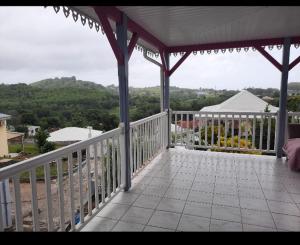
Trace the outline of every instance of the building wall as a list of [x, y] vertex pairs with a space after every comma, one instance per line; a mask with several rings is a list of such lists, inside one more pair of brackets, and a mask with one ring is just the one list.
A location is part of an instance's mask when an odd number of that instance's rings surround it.
[[8, 149], [7, 138], [6, 121], [4, 120], [5, 121], [0, 121], [0, 157], [5, 156], [3, 155], [8, 155]]

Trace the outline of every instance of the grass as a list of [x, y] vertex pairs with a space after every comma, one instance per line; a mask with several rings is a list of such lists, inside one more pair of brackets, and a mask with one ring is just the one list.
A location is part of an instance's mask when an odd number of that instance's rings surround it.
[[[33, 156], [36, 155], [40, 154], [39, 153], [38, 147], [34, 144], [33, 144], [27, 143], [29, 144], [24, 144], [24, 152]], [[22, 151], [22, 145], [20, 144], [11, 144], [7, 147], [9, 148], [9, 153], [18, 153]]]

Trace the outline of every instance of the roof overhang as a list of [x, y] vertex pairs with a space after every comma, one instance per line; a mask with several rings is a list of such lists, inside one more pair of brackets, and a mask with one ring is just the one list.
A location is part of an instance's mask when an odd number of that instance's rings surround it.
[[[138, 45], [157, 54], [162, 49], [171, 53], [193, 51], [201, 51], [208, 50], [242, 48], [259, 46], [282, 45], [285, 37], [291, 37], [291, 43], [300, 43], [300, 21], [299, 23], [300, 10], [300, 6], [105, 6], [111, 27], [115, 32], [115, 22], [118, 21], [123, 12], [128, 16], [128, 39], [132, 37], [132, 32], [138, 32], [139, 36]], [[63, 8], [65, 15], [69, 15], [71, 9], [73, 17], [80, 14], [82, 23], [87, 23], [92, 27], [94, 22], [99, 27], [101, 24], [96, 11], [101, 6], [70, 6]]]

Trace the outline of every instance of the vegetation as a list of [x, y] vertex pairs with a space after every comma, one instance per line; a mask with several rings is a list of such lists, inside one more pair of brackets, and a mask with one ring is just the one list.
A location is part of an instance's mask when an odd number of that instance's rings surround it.
[[41, 129], [36, 133], [35, 137], [36, 143], [40, 153], [45, 153], [51, 151], [55, 149], [55, 144], [51, 142], [47, 141], [48, 136], [49, 138], [49, 133], [46, 131], [42, 129]]
[[[35, 144], [25, 143], [24, 146], [24, 153], [28, 154], [29, 155], [34, 156], [39, 154], [39, 150], [37, 146]], [[8, 145], [9, 149], [9, 152], [12, 153], [20, 153], [22, 150], [22, 145], [20, 144], [10, 144]]]

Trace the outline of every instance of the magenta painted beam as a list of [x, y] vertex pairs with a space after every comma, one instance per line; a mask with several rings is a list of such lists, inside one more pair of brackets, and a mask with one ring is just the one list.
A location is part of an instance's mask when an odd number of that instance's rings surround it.
[[128, 46], [128, 54], [129, 58], [130, 58], [135, 46], [137, 42], [139, 37], [137, 33], [133, 33], [132, 37], [131, 38], [130, 42]]
[[[167, 48], [165, 44], [148, 31], [140, 25], [135, 22], [128, 17], [127, 26], [129, 31], [133, 33], [137, 33], [141, 39], [142, 39], [152, 45], [158, 49], [165, 49]], [[122, 13], [122, 11], [121, 11], [114, 6], [93, 6], [94, 9], [97, 14], [97, 11], [101, 10], [107, 14], [107, 16], [116, 22], [120, 21], [120, 17]]]
[[[226, 42], [201, 44], [190, 45], [172, 46], [167, 48], [167, 52], [171, 53], [195, 51], [220, 49], [239, 48], [258, 46], [277, 45], [282, 45], [283, 43], [284, 38], [273, 38], [271, 39], [259, 39], [255, 40], [239, 41]], [[296, 37], [292, 37], [291, 39], [291, 43], [300, 43], [300, 37], [298, 36]]]
[[122, 64], [123, 62], [123, 55], [119, 47], [115, 38], [115, 36], [108, 20], [106, 14], [101, 8], [96, 8], [95, 11], [98, 17], [105, 32], [109, 42], [111, 46], [116, 58], [118, 62], [118, 64]]
[[255, 46], [256, 49], [266, 58], [277, 68], [280, 70], [278, 71], [282, 71], [282, 65], [275, 59], [266, 51], [261, 47], [259, 46]]
[[300, 56], [296, 58], [293, 62], [289, 64], [289, 70], [290, 70], [300, 62]]
[[177, 61], [177, 62], [169, 72], [168, 70], [168, 75], [171, 76], [172, 74], [184, 61], [191, 53], [191, 51], [187, 52]]

